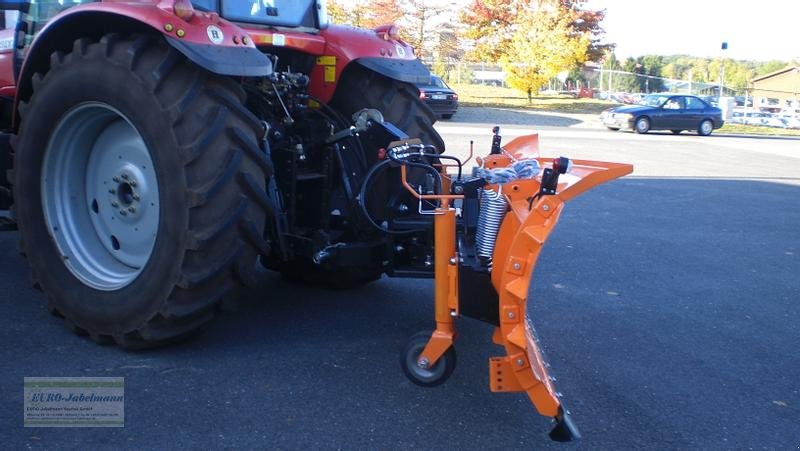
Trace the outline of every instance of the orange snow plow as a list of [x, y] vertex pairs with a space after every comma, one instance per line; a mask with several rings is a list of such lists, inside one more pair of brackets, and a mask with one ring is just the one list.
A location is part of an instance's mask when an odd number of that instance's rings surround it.
[[[560, 398], [532, 326], [526, 312], [530, 281], [541, 249], [555, 226], [567, 201], [600, 184], [632, 173], [633, 166], [626, 164], [538, 157], [538, 135], [521, 136], [500, 149], [498, 129], [491, 155], [477, 159], [479, 166], [472, 177], [449, 175], [442, 169], [443, 184], [451, 194], [421, 194], [408, 183], [405, 166], [400, 167], [404, 187], [421, 202], [438, 202], [438, 207], [429, 213], [434, 215], [435, 247], [435, 331], [417, 333], [409, 341], [400, 358], [404, 371], [411, 381], [422, 386], [438, 385], [448, 378], [455, 366], [455, 320], [462, 314], [494, 324], [493, 342], [505, 348], [506, 355], [490, 358], [490, 387], [493, 392], [525, 392], [541, 415], [555, 418], [556, 425], [549, 435], [555, 441], [570, 441], [580, 436]], [[395, 150], [402, 147], [407, 154], [410, 145], [394, 142]]]

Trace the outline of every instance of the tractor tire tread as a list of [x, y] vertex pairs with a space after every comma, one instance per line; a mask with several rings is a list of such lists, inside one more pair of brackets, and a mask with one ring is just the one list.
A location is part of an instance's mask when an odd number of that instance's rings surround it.
[[[37, 102], [35, 93], [54, 78], [53, 74], [88, 60], [105, 59], [108, 64], [124, 67], [151, 92], [162, 110], [152, 112], [170, 121], [174, 141], [178, 144], [177, 152], [186, 172], [186, 200], [189, 228], [185, 231], [183, 255], [174, 256], [180, 267], [169, 293], [144, 321], [126, 330], [97, 330], [93, 324], [84, 324], [59, 309], [58, 294], [44, 290], [47, 305], [63, 317], [68, 328], [99, 343], [114, 343], [125, 348], [137, 349], [166, 344], [185, 337], [213, 318], [223, 300], [235, 295], [245, 282], [251, 282], [256, 258], [270, 244], [255, 239], [250, 231], [263, 227], [265, 214], [259, 203], [257, 188], [263, 189], [270, 167], [258, 144], [258, 139], [263, 133], [262, 125], [242, 105], [245, 93], [233, 80], [208, 73], [194, 65], [160, 38], [150, 35], [124, 35], [113, 33], [102, 36], [98, 42], [84, 38], [76, 40], [70, 53], [54, 52], [48, 72], [34, 74], [34, 94], [19, 105], [22, 121], [19, 137], [13, 140], [16, 149], [25, 133], [36, 132], [36, 124], [26, 124], [25, 119]], [[238, 181], [245, 177], [255, 185], [249, 191], [241, 188]], [[19, 248], [24, 255], [30, 252], [22, 230]], [[37, 281], [47, 268], [32, 266], [33, 279]], [[32, 201], [17, 193], [18, 201]], [[207, 122], [209, 110], [214, 120]]]

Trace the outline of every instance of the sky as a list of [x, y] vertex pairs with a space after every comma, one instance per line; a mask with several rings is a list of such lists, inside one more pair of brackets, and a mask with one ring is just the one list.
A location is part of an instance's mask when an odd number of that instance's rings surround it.
[[[587, 7], [594, 9], [606, 9], [607, 13], [603, 25], [607, 32], [605, 40], [617, 44], [616, 55], [621, 58], [646, 54], [685, 54], [704, 57], [716, 57], [722, 54], [727, 58], [754, 60], [778, 59], [783, 60], [800, 59], [800, 0], [762, 0], [756, 1], [734, 0], [664, 0], [658, 1], [638, 0], [587, 0]], [[723, 52], [720, 48], [723, 41], [728, 43], [728, 49]]]
[[[606, 33], [604, 41], [617, 44], [616, 53], [618, 58], [648, 54], [685, 54], [703, 57], [718, 57], [722, 54], [726, 58], [766, 61], [772, 59], [787, 60], [800, 59], [800, 0], [586, 0], [587, 9], [607, 9], [606, 18], [603, 23]], [[471, 0], [430, 0], [431, 3], [448, 4], [454, 13], [459, 7], [469, 4]], [[340, 0], [343, 4], [368, 3], [368, 0]], [[723, 54], [720, 48], [723, 41], [728, 43], [728, 49]]]

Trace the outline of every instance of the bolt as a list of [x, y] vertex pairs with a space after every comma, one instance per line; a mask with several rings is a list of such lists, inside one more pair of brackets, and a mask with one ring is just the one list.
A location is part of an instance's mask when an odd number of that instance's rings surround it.
[[423, 369], [427, 369], [430, 363], [428, 359], [423, 357], [418, 362], [418, 366]]
[[128, 181], [129, 177], [126, 173], [122, 173], [124, 174], [121, 174], [121, 178]]
[[123, 216], [127, 216], [127, 211], [123, 209], [122, 209], [118, 211], [120, 212], [119, 213]]
[[111, 179], [115, 182], [118, 183], [120, 180], [121, 179], [117, 176], [115, 176]]
[[461, 185], [456, 185], [454, 188], [454, 192], [457, 194], [463, 194], [464, 190], [463, 186]]
[[131, 179], [129, 182], [129, 184], [131, 187], [135, 187], [137, 184], [136, 180], [135, 179]]
[[520, 270], [521, 268], [521, 264], [517, 262], [518, 263], [514, 263], [513, 268], [516, 270]]
[[140, 199], [140, 195], [137, 193], [133, 193], [132, 197], [133, 199], [134, 200], [139, 201]]
[[129, 207], [128, 210], [132, 214], [136, 212], [136, 209], [133, 207]]
[[455, 318], [456, 317], [458, 316], [457, 312], [455, 310], [451, 310], [450, 312], [450, 316]]
[[524, 361], [522, 358], [520, 358], [516, 360], [516, 364], [519, 366], [523, 366], [525, 362]]
[[401, 245], [396, 245], [395, 247], [395, 251], [398, 252], [402, 252], [404, 249], [405, 248]]
[[508, 312], [507, 316], [509, 319], [513, 319], [515, 318], [515, 314], [512, 312]]
[[455, 265], [457, 261], [455, 257], [451, 257], [449, 260], [449, 264], [451, 265]]
[[118, 202], [114, 201], [111, 202], [112, 207], [116, 207], [115, 208], [119, 206]]
[[549, 211], [550, 208], [548, 204], [544, 204], [542, 207], [543, 211]]
[[409, 209], [409, 207], [405, 204], [400, 204], [398, 207], [398, 211], [402, 213], [404, 213], [408, 211]]

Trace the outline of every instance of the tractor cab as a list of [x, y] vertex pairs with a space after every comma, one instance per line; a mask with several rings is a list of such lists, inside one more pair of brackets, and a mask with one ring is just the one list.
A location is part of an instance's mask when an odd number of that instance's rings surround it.
[[255, 0], [231, 2], [220, 2], [216, 0], [193, 0], [192, 5], [196, 8], [203, 11], [211, 11], [219, 13], [221, 17], [234, 22], [255, 25], [264, 25], [272, 27], [292, 28], [306, 30], [316, 30], [324, 28], [328, 25], [328, 17], [325, 2], [318, 0]]

